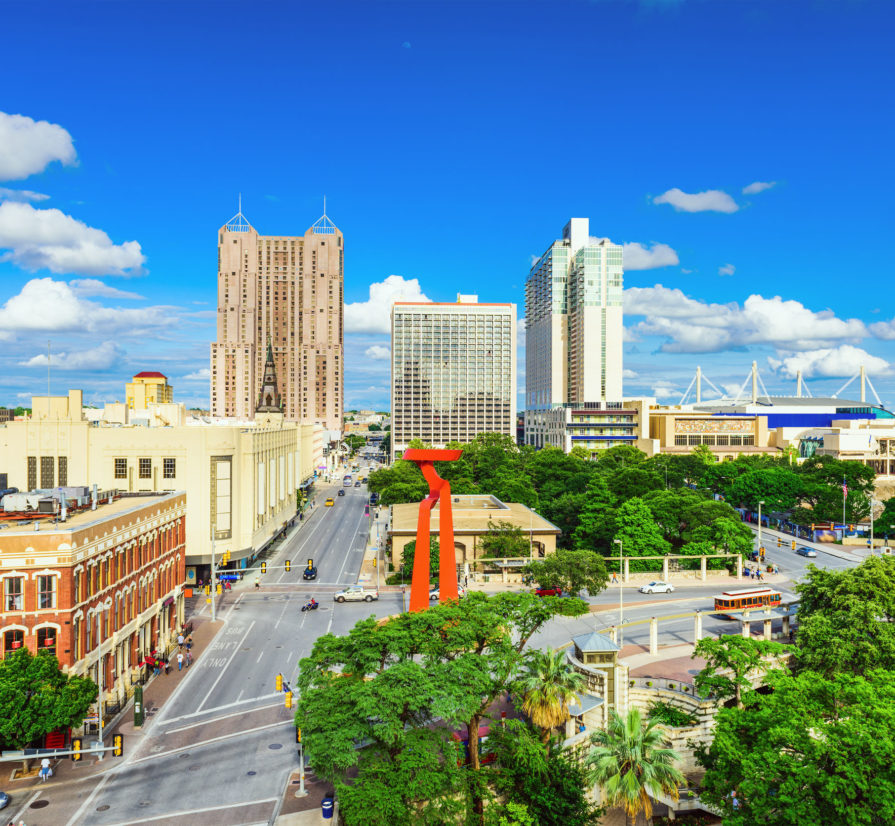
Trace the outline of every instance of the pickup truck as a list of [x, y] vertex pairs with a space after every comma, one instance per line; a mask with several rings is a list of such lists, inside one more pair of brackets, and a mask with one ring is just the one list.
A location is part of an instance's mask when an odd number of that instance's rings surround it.
[[362, 601], [371, 602], [380, 598], [377, 590], [373, 589], [364, 589], [362, 586], [356, 585], [347, 588], [334, 594], [334, 599], [336, 602], [343, 603], [347, 601]]

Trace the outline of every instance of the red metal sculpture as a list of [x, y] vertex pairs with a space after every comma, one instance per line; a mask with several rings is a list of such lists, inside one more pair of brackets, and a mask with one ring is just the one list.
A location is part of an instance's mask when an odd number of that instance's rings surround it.
[[408, 449], [402, 454], [402, 459], [416, 463], [430, 487], [430, 493], [420, 504], [410, 599], [409, 611], [423, 611], [429, 607], [430, 553], [430, 530], [431, 512], [436, 502], [440, 502], [439, 538], [440, 542], [439, 563], [439, 601], [456, 600], [458, 596], [450, 488], [449, 481], [438, 476], [434, 467], [434, 461], [454, 461], [462, 455], [462, 450], [430, 449]]

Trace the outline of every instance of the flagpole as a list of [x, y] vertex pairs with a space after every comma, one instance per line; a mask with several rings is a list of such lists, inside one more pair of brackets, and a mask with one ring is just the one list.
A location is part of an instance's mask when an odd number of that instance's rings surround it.
[[843, 490], [843, 515], [842, 519], [843, 525], [843, 538], [845, 534], [846, 516], [846, 506], [847, 490], [847, 485], [845, 477], [843, 477], [842, 492]]

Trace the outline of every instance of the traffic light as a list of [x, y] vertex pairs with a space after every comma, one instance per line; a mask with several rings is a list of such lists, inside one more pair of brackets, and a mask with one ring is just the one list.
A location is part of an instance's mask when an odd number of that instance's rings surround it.
[[221, 583], [217, 583], [216, 588], [216, 593], [221, 595], [222, 591], [222, 585]]
[[288, 572], [291, 570], [291, 562], [288, 558], [285, 561], [285, 571]]
[[71, 756], [73, 761], [79, 761], [82, 759], [81, 756], [82, 740], [79, 738], [73, 738], [71, 742], [71, 746], [73, 753]]
[[313, 559], [309, 558], [307, 561], [307, 569], [309, 570], [313, 568]]
[[210, 595], [210, 587], [209, 585], [205, 585], [203, 589], [205, 594], [206, 595]]
[[283, 675], [280, 673], [275, 676], [275, 688], [277, 692], [282, 691], [283, 687]]
[[302, 738], [301, 727], [297, 727], [296, 732], [296, 742], [300, 744], [302, 742]]
[[113, 756], [118, 757], [123, 756], [123, 734], [116, 734], [113, 738]]
[[792, 540], [791, 544], [791, 548], [794, 552], [796, 550], [796, 546], [797, 544], [795, 540]]
[[267, 570], [267, 564], [266, 562], [262, 562], [261, 567], [261, 572], [262, 574], [266, 574]]
[[782, 539], [778, 537], [777, 541], [777, 545], [778, 547], [782, 547]]
[[293, 697], [292, 692], [285, 692], [285, 709], [292, 709], [292, 699]]

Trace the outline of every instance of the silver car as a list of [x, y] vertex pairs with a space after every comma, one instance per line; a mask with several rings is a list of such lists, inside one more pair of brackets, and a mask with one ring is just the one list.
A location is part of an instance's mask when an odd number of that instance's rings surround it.
[[336, 602], [343, 603], [347, 601], [362, 601], [371, 602], [379, 599], [378, 591], [371, 589], [365, 589], [361, 586], [356, 585], [347, 588], [334, 594], [334, 599]]
[[797, 548], [796, 553], [798, 555], [805, 556], [803, 557], [813, 558], [817, 557], [817, 551], [811, 548], [806, 547], [802, 546]]
[[640, 587], [639, 592], [644, 594], [663, 593], [671, 593], [675, 590], [672, 584], [661, 581], [654, 581]]

